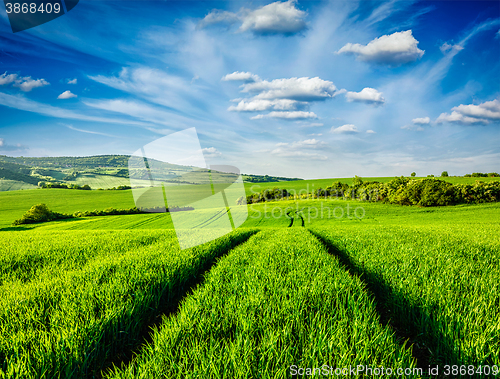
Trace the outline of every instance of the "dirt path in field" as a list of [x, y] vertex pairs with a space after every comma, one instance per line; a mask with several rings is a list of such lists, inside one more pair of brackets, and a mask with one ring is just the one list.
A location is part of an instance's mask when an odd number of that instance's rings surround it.
[[[412, 346], [412, 356], [417, 362], [416, 367], [427, 368], [433, 361], [431, 360], [432, 354], [429, 347], [432, 342], [424, 340], [419, 335], [418, 326], [409, 321], [404, 323], [398, 322], [393, 319], [393, 315], [396, 311], [390, 307], [387, 300], [395, 291], [377, 275], [357, 266], [349, 255], [314, 231], [308, 230], [317, 240], [323, 244], [331, 255], [337, 257], [345, 270], [352, 276], [362, 281], [366, 286], [368, 293], [374, 298], [375, 302], [376, 310], [379, 315], [381, 324], [390, 328], [394, 333], [397, 342], [402, 345]], [[415, 305], [411, 305], [407, 299], [401, 298], [405, 305], [414, 314], [419, 316], [414, 319], [429, 317], [424, 310]], [[450, 361], [458, 362], [460, 360], [455, 360], [450, 354]]]

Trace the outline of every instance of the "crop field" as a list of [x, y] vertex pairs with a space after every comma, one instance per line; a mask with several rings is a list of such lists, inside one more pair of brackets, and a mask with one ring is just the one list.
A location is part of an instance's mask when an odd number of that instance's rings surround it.
[[35, 189], [36, 187], [35, 185], [18, 181], [5, 179], [0, 179], [0, 191], [12, 191], [28, 189]]
[[[13, 378], [150, 378], [276, 378], [297, 377], [300, 369], [328, 366], [328, 370], [350, 366], [405, 368], [404, 378], [442, 377], [426, 373], [429, 366], [459, 365], [491, 368], [500, 363], [500, 203], [435, 207], [402, 206], [351, 200], [324, 200], [276, 201], [248, 205], [249, 217], [239, 229], [202, 245], [180, 251], [170, 214], [162, 213], [77, 218], [12, 227], [11, 223], [34, 204], [44, 202], [53, 210], [66, 213], [112, 207], [125, 208], [134, 207], [131, 191], [86, 191], [55, 189], [39, 189], [0, 193], [0, 377]], [[462, 377], [492, 377], [469, 372]], [[374, 377], [368, 371], [361, 371], [358, 377]], [[281, 183], [288, 187], [305, 181]]]

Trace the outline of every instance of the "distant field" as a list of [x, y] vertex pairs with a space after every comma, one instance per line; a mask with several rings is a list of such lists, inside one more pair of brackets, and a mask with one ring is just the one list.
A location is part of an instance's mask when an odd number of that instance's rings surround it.
[[[32, 206], [39, 203], [46, 203], [51, 210], [63, 213], [72, 213], [76, 211], [92, 210], [96, 209], [101, 210], [109, 207], [120, 208], [130, 208], [135, 206], [131, 190], [109, 191], [91, 191], [56, 189], [25, 189], [21, 191], [0, 191], [0, 227], [8, 226], [15, 219], [19, 218]], [[296, 191], [311, 192], [316, 189], [329, 187], [334, 182], [339, 181], [352, 185], [352, 178], [333, 178], [329, 179], [303, 180], [298, 181], [255, 183], [244, 183], [246, 195], [276, 187]], [[128, 184], [127, 179], [101, 175], [93, 175], [94, 185], [90, 184], [92, 188], [99, 188], [95, 183], [107, 184], [107, 187], [114, 187]], [[487, 182], [494, 181], [500, 181], [500, 178], [471, 178], [449, 177], [439, 179], [455, 184], [460, 183], [474, 184], [477, 179]], [[389, 182], [394, 177], [372, 177], [361, 179], [367, 181]], [[185, 192], [187, 187], [182, 185], [175, 185], [170, 190], [177, 191], [181, 195]], [[12, 181], [13, 188], [20, 183]], [[0, 181], [0, 185], [4, 182], [12, 182], [10, 181]], [[25, 187], [37, 188], [29, 185]], [[183, 204], [169, 204], [178, 206]], [[79, 183], [84, 185], [85, 180]]]
[[19, 181], [4, 179], [0, 179], [0, 191], [12, 191], [37, 188], [37, 186], [27, 183]]
[[[130, 180], [127, 178], [108, 175], [90, 174], [81, 174], [73, 181], [67, 181], [67, 183], [74, 184], [83, 185], [87, 184], [93, 189], [100, 189], [98, 188], [106, 189], [120, 186], [125, 185], [125, 186], [130, 185]], [[142, 185], [147, 186], [150, 184], [149, 181], [143, 180], [134, 180], [136, 183], [136, 185]]]
[[36, 204], [43, 203], [47, 204], [52, 211], [63, 213], [72, 213], [76, 211], [93, 210], [95, 209], [102, 210], [109, 207], [120, 208], [132, 208], [135, 204], [130, 190], [116, 191], [92, 191], [61, 189], [34, 189], [30, 190], [0, 192], [0, 228], [10, 225], [14, 220], [19, 218], [31, 207]]

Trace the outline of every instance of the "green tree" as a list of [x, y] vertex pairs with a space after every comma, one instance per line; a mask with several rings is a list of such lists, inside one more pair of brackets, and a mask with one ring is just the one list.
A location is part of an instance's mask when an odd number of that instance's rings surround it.
[[443, 171], [441, 174], [441, 177], [448, 177], [449, 176], [447, 171]]
[[415, 171], [414, 173], [413, 171], [411, 174], [411, 177], [415, 177], [416, 175]]

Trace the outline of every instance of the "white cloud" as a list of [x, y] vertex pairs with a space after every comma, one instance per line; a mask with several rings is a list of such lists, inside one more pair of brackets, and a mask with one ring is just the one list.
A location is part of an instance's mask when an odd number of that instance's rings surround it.
[[231, 12], [218, 10], [214, 10], [208, 14], [204, 19], [199, 22], [198, 27], [201, 28], [217, 24], [231, 25], [239, 21], [240, 17], [236, 14]]
[[332, 133], [341, 134], [352, 134], [357, 133], [359, 132], [354, 124], [346, 124], [336, 128], [334, 127], [332, 127], [331, 131]]
[[358, 102], [362, 102], [376, 105], [381, 104], [385, 102], [385, 100], [382, 93], [373, 88], [366, 87], [360, 92], [348, 92], [345, 94], [347, 101], [351, 102], [353, 101]]
[[70, 79], [67, 80], [67, 84], [77, 84], [77, 78], [75, 78], [73, 79], [70, 80]]
[[249, 81], [247, 82], [254, 81], [260, 81], [260, 79], [258, 75], [253, 74], [249, 72], [241, 72], [237, 71], [230, 74], [225, 75], [222, 79], [224, 81]]
[[294, 77], [285, 79], [275, 79], [271, 81], [265, 80], [242, 85], [242, 92], [253, 93], [258, 93], [255, 98], [268, 99], [281, 99], [286, 98], [301, 101], [314, 101], [323, 100], [334, 97], [339, 92], [334, 84], [330, 81], [323, 80], [318, 77], [311, 78], [307, 77]]
[[252, 31], [259, 34], [272, 34], [279, 33], [290, 34], [299, 32], [307, 28], [304, 19], [307, 15], [307, 13], [296, 8], [295, 6], [296, 0], [290, 0], [286, 2], [275, 2], [262, 7], [253, 11], [243, 10], [242, 24], [239, 29], [241, 31]]
[[430, 122], [430, 118], [428, 117], [425, 117], [421, 118], [416, 118], [412, 119], [413, 124], [418, 125], [422, 125], [429, 124]]
[[232, 101], [239, 104], [230, 106], [227, 110], [240, 112], [244, 111], [257, 112], [272, 110], [269, 114], [262, 114], [252, 117], [252, 120], [265, 118], [300, 119], [317, 118], [316, 114], [312, 112], [307, 112], [311, 102], [316, 101], [322, 101], [344, 92], [344, 90], [339, 91], [331, 81], [323, 80], [318, 77], [310, 78], [308, 77], [276, 79], [270, 81], [262, 80], [256, 75], [249, 72], [240, 72], [236, 71], [223, 77], [222, 80], [242, 80], [247, 82], [240, 86], [241, 92], [252, 94], [252, 98], [234, 99]]
[[488, 121], [484, 119], [476, 118], [465, 116], [458, 112], [454, 111], [450, 114], [446, 113], [442, 113], [436, 120], [436, 123], [449, 122], [453, 123], [466, 124], [486, 124], [489, 122]]
[[4, 146], [4, 139], [2, 138], [0, 138], [0, 147]]
[[500, 29], [499, 29], [496, 34], [495, 37], [496, 38], [500, 38]]
[[277, 99], [273, 100], [257, 99], [253, 99], [249, 100], [242, 100], [235, 106], [231, 106], [227, 109], [230, 111], [263, 111], [271, 109], [278, 110], [295, 110], [306, 107], [308, 103], [287, 99]]
[[65, 91], [58, 96], [57, 99], [66, 99], [75, 98], [78, 96], [70, 92], [72, 91], [66, 90], [68, 91]]
[[440, 48], [441, 52], [444, 54], [451, 50], [458, 52], [464, 49], [465, 48], [458, 44], [452, 45], [448, 43], [446, 41]]
[[291, 0], [284, 2], [277, 1], [253, 10], [243, 8], [240, 12], [236, 13], [226, 11], [214, 10], [207, 15], [204, 19], [199, 22], [198, 27], [201, 28], [218, 24], [229, 26], [238, 22], [242, 23], [241, 24], [238, 31], [242, 32], [249, 31], [262, 35], [271, 34], [283, 34], [287, 35], [297, 33], [306, 29], [306, 24], [304, 20], [307, 15], [307, 13], [295, 7], [296, 0]]
[[348, 43], [337, 52], [339, 54], [343, 53], [356, 55], [362, 61], [387, 64], [392, 65], [400, 65], [414, 61], [422, 57], [425, 52], [417, 47], [419, 42], [413, 37], [411, 30], [400, 32], [396, 32], [390, 35], [384, 35], [371, 41], [366, 45]]
[[478, 105], [472, 105], [474, 104], [466, 105], [460, 105], [456, 107], [452, 108], [452, 111], [456, 111], [466, 116], [491, 120], [500, 120], [500, 101], [496, 99], [495, 100], [482, 103]]
[[367, 130], [366, 133], [369, 134], [376, 134], [376, 132], [372, 130]]
[[486, 124], [493, 121], [494, 122], [500, 120], [500, 101], [496, 99], [494, 100], [485, 102], [478, 105], [471, 104], [467, 105], [462, 104], [453, 108], [451, 114], [443, 113], [436, 120], [437, 123], [448, 122], [464, 124]]
[[277, 118], [290, 120], [305, 119], [314, 118], [318, 118], [318, 117], [314, 112], [296, 111], [289, 111], [279, 112], [273, 111], [268, 114], [264, 115], [258, 115], [250, 118], [253, 120], [257, 119], [270, 118]]
[[29, 92], [34, 88], [42, 87], [50, 84], [44, 79], [37, 79], [35, 80], [30, 77], [24, 77], [16, 80], [14, 85], [12, 86], [20, 88], [23, 92]]
[[18, 78], [17, 74], [9, 74], [8, 76], [6, 71], [4, 74], [0, 75], [0, 85], [4, 85], [9, 84], [13, 82]]
[[215, 147], [210, 147], [208, 148], [203, 148], [202, 151], [205, 157], [209, 158], [213, 158], [218, 157], [222, 155]]

